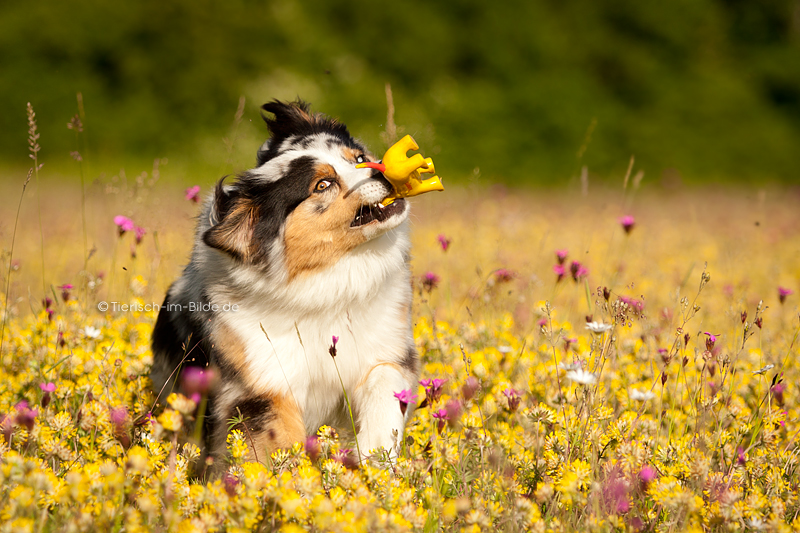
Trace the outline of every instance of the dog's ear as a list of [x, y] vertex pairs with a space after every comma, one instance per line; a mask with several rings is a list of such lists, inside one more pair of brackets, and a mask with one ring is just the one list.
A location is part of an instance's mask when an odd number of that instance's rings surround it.
[[210, 216], [211, 226], [203, 235], [203, 242], [210, 247], [218, 249], [243, 262], [247, 261], [251, 255], [253, 235], [257, 217], [257, 206], [248, 198], [242, 195], [235, 186], [226, 190], [223, 184], [224, 178], [216, 184], [214, 202], [211, 208]]
[[273, 140], [278, 142], [293, 135], [300, 135], [309, 133], [317, 119], [316, 115], [310, 114], [310, 104], [298, 99], [297, 101], [289, 103], [276, 100], [263, 105], [261, 110], [274, 115], [274, 118], [270, 118], [262, 113], [262, 117], [266, 123], [271, 134]]
[[312, 113], [308, 103], [299, 99], [294, 102], [284, 102], [275, 100], [262, 106], [262, 117], [266, 123], [271, 135], [270, 139], [261, 146], [257, 153], [257, 167], [277, 156], [281, 143], [286, 139], [293, 136], [301, 137], [325, 132], [347, 141], [353, 142], [346, 126], [336, 120], [319, 113]]

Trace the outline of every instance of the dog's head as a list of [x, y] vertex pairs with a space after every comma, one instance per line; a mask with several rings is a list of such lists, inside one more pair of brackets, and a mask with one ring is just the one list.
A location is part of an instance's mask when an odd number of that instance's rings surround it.
[[289, 277], [326, 269], [361, 244], [384, 235], [407, 219], [409, 210], [407, 202], [400, 198], [384, 208], [381, 203], [392, 191], [390, 184], [379, 172], [367, 168], [357, 169], [356, 164], [374, 160], [365, 147], [351, 136], [345, 125], [323, 115], [310, 112], [308, 104], [300, 101], [292, 103], [272, 101], [261, 108], [275, 117], [264, 117], [272, 135], [257, 152], [257, 167], [245, 173], [229, 186], [218, 182], [208, 218], [210, 226], [202, 234], [204, 244], [222, 251], [240, 262], [266, 267], [278, 256], [282, 256]]

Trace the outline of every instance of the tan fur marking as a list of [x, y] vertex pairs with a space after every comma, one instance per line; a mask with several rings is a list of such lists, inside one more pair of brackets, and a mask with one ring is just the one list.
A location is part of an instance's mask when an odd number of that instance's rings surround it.
[[226, 215], [222, 222], [210, 230], [211, 244], [216, 248], [234, 253], [240, 256], [243, 261], [248, 261], [252, 254], [251, 245], [255, 222], [257, 215], [257, 208], [249, 202], [239, 201]]
[[395, 369], [402, 374], [407, 376], [411, 374], [409, 374], [408, 369], [404, 369], [403, 367], [396, 363], [388, 362], [383, 362], [375, 365], [362, 377], [356, 386], [354, 390], [358, 389], [364, 385], [372, 371], [381, 366], [389, 366]]
[[251, 450], [255, 449], [254, 459], [256, 455], [259, 461], [264, 462], [268, 456], [278, 448], [289, 448], [296, 442], [303, 442], [306, 436], [301, 413], [295, 402], [291, 397], [276, 395], [269, 395], [262, 398], [272, 401], [272, 408], [271, 413], [276, 417], [257, 431], [251, 430], [247, 436], [247, 442]]
[[[349, 229], [356, 211], [360, 207], [361, 201], [359, 194], [353, 194], [345, 198], [346, 191], [340, 189], [337, 196], [332, 201], [326, 193], [312, 195], [298, 206], [287, 218], [284, 237], [285, 247], [285, 259], [290, 281], [299, 275], [325, 269], [334, 265], [341, 257], [366, 240], [361, 231]], [[326, 170], [327, 165], [321, 165], [316, 172], [321, 177], [332, 175]]]
[[220, 365], [229, 367], [244, 376], [248, 376], [251, 374], [246, 371], [246, 351], [245, 346], [238, 336], [226, 326], [217, 321], [216, 326], [212, 335], [212, 342], [215, 348], [222, 356], [225, 360], [219, 361]]
[[317, 183], [320, 179], [329, 178], [333, 178], [337, 175], [335, 170], [332, 165], [326, 164], [321, 164], [316, 167], [315, 172], [314, 178], [311, 184], [311, 192], [313, 192]]
[[362, 154], [361, 150], [356, 150], [348, 147], [342, 148], [342, 153], [345, 158], [346, 159], [356, 164], [358, 156]]

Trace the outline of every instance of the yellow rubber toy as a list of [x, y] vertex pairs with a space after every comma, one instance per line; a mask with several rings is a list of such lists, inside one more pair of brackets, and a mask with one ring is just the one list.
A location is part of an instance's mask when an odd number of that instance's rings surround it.
[[443, 191], [444, 188], [439, 177], [435, 175], [426, 179], [421, 178], [421, 174], [436, 174], [432, 158], [425, 158], [420, 154], [415, 154], [409, 158], [406, 153], [410, 150], [418, 150], [419, 146], [410, 135], [406, 135], [387, 150], [381, 162], [377, 163], [371, 162], [359, 164], [355, 168], [372, 168], [380, 171], [392, 185], [395, 191], [393, 195], [388, 197], [381, 203], [385, 206], [391, 204], [395, 199], [414, 196], [433, 191]]

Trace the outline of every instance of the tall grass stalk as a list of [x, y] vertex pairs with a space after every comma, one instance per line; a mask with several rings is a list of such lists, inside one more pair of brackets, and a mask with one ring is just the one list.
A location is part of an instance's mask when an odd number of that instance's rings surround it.
[[[82, 233], [83, 239], [83, 276], [85, 277], [88, 272], [88, 261], [89, 257], [86, 214], [85, 181], [84, 159], [82, 154], [85, 153], [85, 139], [83, 135], [83, 120], [84, 114], [82, 94], [79, 91], [77, 98], [79, 113], [74, 116], [66, 126], [75, 132], [76, 151], [71, 153], [72, 157], [77, 161], [79, 166], [81, 192], [80, 190], [81, 206]], [[88, 288], [84, 282], [83, 286], [84, 306], [86, 305], [88, 294]]]
[[12, 235], [12, 239], [9, 257], [9, 263], [6, 282], [2, 328], [0, 326], [0, 362], [2, 362], [2, 353], [5, 336], [5, 329], [7, 321], [8, 309], [8, 304], [10, 297], [10, 285], [13, 262], [13, 257], [16, 235], [23, 197], [26, 189], [32, 177], [34, 170], [33, 168], [28, 171], [28, 173], [22, 189], [15, 218], [14, 229]]
[[38, 162], [38, 153], [40, 149], [38, 142], [39, 137], [35, 115], [32, 105], [28, 101], [27, 106], [27, 114], [29, 130], [28, 129], [29, 156], [34, 162], [33, 171], [36, 177], [38, 214], [41, 244], [41, 262], [43, 297], [47, 293], [45, 273], [45, 254], [42, 217], [41, 212], [41, 198], [42, 194], [39, 177], [39, 171], [43, 165]]

